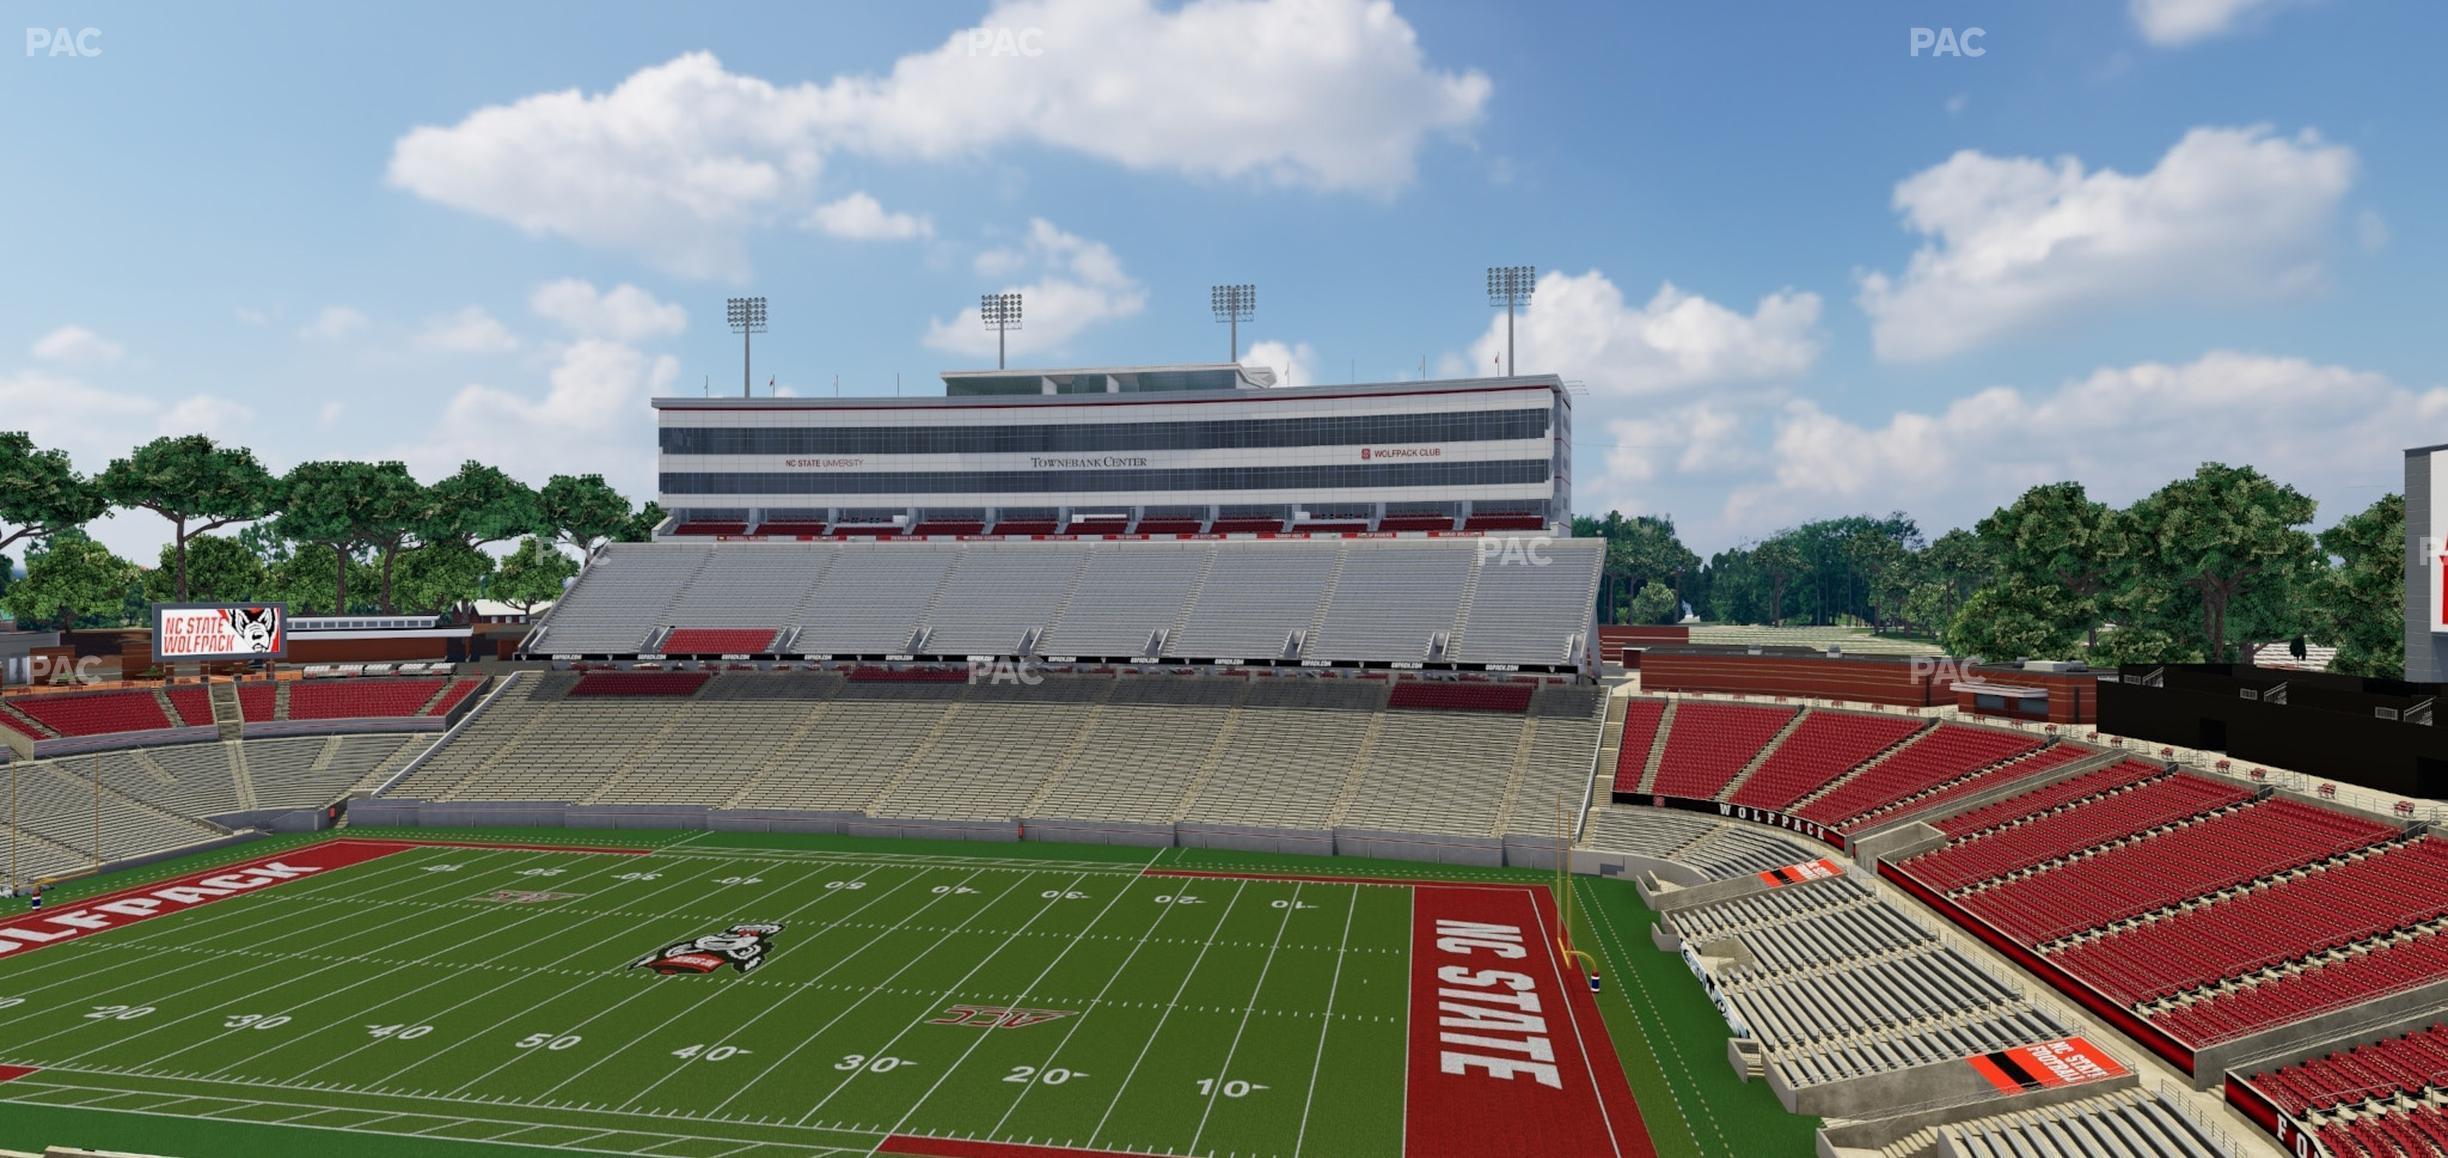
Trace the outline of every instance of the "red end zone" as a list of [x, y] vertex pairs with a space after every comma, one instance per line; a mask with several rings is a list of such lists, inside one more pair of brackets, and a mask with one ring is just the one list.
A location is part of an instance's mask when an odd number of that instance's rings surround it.
[[415, 847], [444, 847], [645, 856], [651, 849], [437, 840], [341, 838], [229, 863], [182, 877], [149, 883], [0, 920], [0, 956], [58, 944], [288, 881], [372, 861]]
[[1555, 951], [1556, 912], [1546, 890], [1424, 887], [1415, 890], [1405, 1148], [1406, 1158], [1544, 1158], [1559, 1155], [1655, 1158], [1655, 1152], [1584, 975], [1563, 965]]
[[6, 1083], [39, 1072], [38, 1068], [6, 1065], [0, 1065], [0, 1083]]

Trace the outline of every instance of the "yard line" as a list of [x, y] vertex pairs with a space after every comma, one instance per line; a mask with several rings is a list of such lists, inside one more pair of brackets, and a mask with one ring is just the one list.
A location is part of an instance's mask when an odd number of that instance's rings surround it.
[[1290, 904], [1285, 908], [1275, 939], [1263, 963], [1242, 1018], [1226, 1054], [1199, 1125], [1187, 1149], [1195, 1153], [1225, 1082], [1229, 1077], [1231, 1064], [1251, 1018], [1291, 917], [1298, 909], [1301, 884], [1295, 884]]
[[[202, 944], [288, 919], [295, 915], [284, 910], [263, 911], [265, 906], [223, 903], [175, 914], [177, 921], [153, 920], [111, 931], [118, 937], [91, 936], [45, 952], [50, 956], [19, 958], [25, 961], [42, 960], [45, 968], [82, 955], [106, 945], [117, 948], [139, 947], [173, 940]], [[271, 899], [300, 900], [317, 905], [335, 903], [351, 898], [324, 894], [323, 885], [329, 882], [361, 887], [371, 876], [387, 876], [394, 865], [376, 860], [313, 880], [288, 883], [233, 900]], [[63, 970], [63, 979], [11, 994], [15, 996], [28, 996], [61, 986], [89, 982], [104, 971], [143, 964], [140, 959], [94, 971]], [[219, 927], [224, 921], [241, 914], [254, 917], [227, 928]], [[310, 926], [293, 932], [312, 932]]]
[[[1084, 883], [1087, 874], [1075, 874], [1070, 881], [1055, 891], [1056, 895], [1047, 899], [1045, 904], [1017, 929], [1008, 931], [1004, 941], [993, 950], [981, 956], [971, 969], [943, 993], [937, 1000], [938, 1009], [943, 1002], [959, 992], [976, 973], [1022, 936], [1038, 920], [1061, 904], [1063, 900], [1061, 894], [1074, 891], [1079, 884]], [[848, 1088], [862, 1074], [869, 1071], [862, 1069], [852, 1073], [837, 1085], [797, 1120], [794, 1124], [803, 1125], [843, 1090]], [[907, 1025], [875, 1052], [879, 1054], [886, 1054], [910, 1031], [911, 1025]], [[922, 954], [915, 956], [899, 970], [886, 979], [886, 985], [925, 958]], [[966, 925], [965, 920], [962, 925], [944, 934], [934, 945], [938, 947]], [[847, 1008], [826, 1024], [826, 1030], [851, 1011]], [[871, 989], [868, 995], [863, 996], [849, 1008], [855, 1008], [865, 1002], [876, 990]], [[795, 1054], [816, 1038], [812, 1036], [789, 1052]], [[983, 914], [992, 904], [980, 908], [972, 917]], [[1015, 886], [1026, 882], [1028, 878], [1024, 876]], [[819, 1030], [817, 1036], [821, 1036], [823, 1030]], [[1005, 897], [1013, 890], [1007, 890]]]
[[[865, 904], [861, 905], [858, 909], [854, 909], [849, 916], [854, 916], [863, 911], [868, 907], [881, 901], [887, 896], [895, 892], [918, 879], [918, 876], [913, 876], [891, 889], [887, 890], [868, 900]], [[861, 949], [850, 954], [828, 966], [826, 970], [822, 973], [818, 974], [819, 979], [825, 976], [829, 976], [833, 970], [837, 968], [850, 957], [856, 956], [857, 952], [863, 952], [867, 946], [862, 946]], [[935, 897], [921, 906], [917, 910], [913, 910], [910, 916], [914, 916], [918, 913], [925, 911], [926, 908], [930, 907], [935, 903], [952, 894], [947, 893]], [[507, 1062], [500, 1066], [496, 1066], [493, 1071], [488, 1071], [486, 1075], [481, 1075], [477, 1078], [463, 1084], [459, 1089], [465, 1089], [468, 1085], [473, 1085], [487, 1077], [493, 1072], [497, 1071], [510, 1063]], [[553, 999], [548, 998], [546, 1002], [540, 1002], [535, 1006], [531, 1006], [528, 1010], [524, 1011], [520, 1014], [513, 1016], [523, 1016], [527, 1013], [531, 1012], [535, 1009], [548, 1002]], [[512, 1018], [504, 1018], [501, 1022], [497, 1022], [495, 1026], [490, 1028], [498, 1028], [499, 1025], [508, 1023]], [[971, 878], [964, 878], [964, 880], [969, 879], [974, 879], [974, 873]], [[514, 1057], [510, 1060], [514, 1062], [518, 1059]], [[811, 877], [805, 879], [814, 879], [813, 874]], [[489, 1027], [487, 1032], [491, 1032]], [[904, 919], [906, 924], [907, 918]], [[868, 944], [872, 945], [872, 941]], [[839, 922], [834, 923], [839, 925]]]
[[[1065, 945], [1029, 984], [1020, 990], [1008, 1000], [1013, 1004], [1018, 1004], [1027, 1000], [1063, 960], [1067, 959], [1069, 952], [1087, 939], [1085, 933], [1096, 928], [1130, 890], [1130, 885], [1126, 884], [1121, 888], [1116, 890], [1112, 899], [1083, 927], [1081, 936], [1075, 938]], [[962, 1051], [955, 1059], [914, 1103], [906, 1113], [893, 1125], [888, 1133], [893, 1134], [901, 1133], [909, 1122], [952, 1074], [989, 1040], [987, 1031], [976, 1034], [970, 1046]], [[1143, 931], [1140, 941], [1141, 945], [1145, 943], [1148, 933]], [[889, 1041], [882, 1052], [889, 1051], [893, 1043]], [[846, 1081], [842, 1087], [837, 1087], [836, 1092], [848, 1086]], [[1164, 907], [1168, 910], [1179, 906], [1168, 905]], [[898, 1034], [893, 1042], [900, 1040]], [[902, 1034], [909, 1032], [906, 1027]], [[1148, 929], [1153, 930], [1153, 922]], [[853, 1073], [852, 1080], [858, 1075]], [[985, 963], [981, 960], [980, 967]], [[968, 979], [964, 976], [963, 983]]]
[[[100, 991], [103, 997], [113, 996], [131, 989], [144, 982], [157, 982], [197, 968], [209, 966], [215, 963], [209, 956], [196, 961], [151, 974], [142, 981], [110, 987]], [[228, 980], [225, 972], [193, 985], [157, 996], [148, 995], [143, 999], [156, 1004]], [[72, 1025], [42, 1037], [11, 1043], [13, 1049], [44, 1042], [87, 1025]], [[293, 936], [310, 935], [319, 930], [309, 928], [274, 936], [266, 944], [276, 944]], [[410, 912], [359, 932], [369, 932], [412, 918], [418, 914]], [[165, 1022], [119, 1041], [123, 1042], [185, 1019], [175, 1018], [170, 1022]], [[140, 965], [152, 963], [152, 958], [138, 954], [127, 964]], [[0, 1023], [0, 1028], [36, 1013], [51, 1011], [47, 1007], [33, 1010], [9, 1023]], [[437, 891], [451, 886], [445, 883], [424, 891]], [[83, 974], [73, 979], [88, 979], [94, 974]], [[122, 966], [107, 966], [104, 971], [120, 968]], [[65, 1060], [73, 1060], [84, 1055], [81, 1053]]]
[[[736, 1138], [681, 1133], [656, 1127], [652, 1129], [625, 1128], [602, 1132], [594, 1137], [617, 1133], [664, 1140], [647, 1147], [622, 1150], [583, 1146], [575, 1143], [558, 1144], [550, 1149], [614, 1155], [643, 1155], [678, 1141], [697, 1141], [715, 1143], [737, 1142]], [[399, 1132], [298, 1122], [283, 1125], [284, 1129], [307, 1129], [374, 1137], [397, 1138], [413, 1136]], [[166, 1112], [162, 1110], [94, 1106], [81, 1108], [105, 1112], [188, 1121], [198, 1115]], [[267, 1108], [297, 1106], [301, 1103], [213, 1095], [212, 1100], [227, 1101], [242, 1107]], [[803, 1151], [811, 1158], [828, 1158], [835, 1155], [858, 1156], [862, 1151], [830, 1146]], [[535, 1145], [485, 1139], [457, 1138], [452, 1141], [497, 1145]], [[390, 1115], [396, 1117], [434, 1118], [449, 1116], [435, 1113], [410, 1112]], [[88, 1087], [49, 1084], [51, 1089], [92, 1089]], [[0, 1098], [0, 1101], [23, 1101], [29, 1104], [42, 1104], [23, 1098]], [[557, 1125], [553, 1123], [506, 1122], [512, 1125]], [[764, 1145], [786, 1145], [796, 1148], [807, 1144], [769, 1142]], [[226, 1119], [241, 1124], [262, 1125], [241, 1119]], [[142, 1093], [147, 1091], [114, 1091], [122, 1093]], [[465, 1119], [491, 1122], [499, 1119]], [[181, 1097], [180, 1102], [195, 1100]]]
[[[105, 1043], [66, 1058], [64, 1062], [75, 1062], [101, 1049], [122, 1047], [137, 1039], [162, 1030], [219, 1014], [242, 1001], [252, 1000], [295, 983], [349, 965], [344, 959], [305, 972], [279, 977], [269, 985], [197, 1012], [167, 1020], [113, 1042]], [[311, 1004], [395, 973], [412, 965], [403, 964], [361, 978], [339, 989], [316, 994], [305, 1001]], [[352, 928], [341, 934], [343, 938], [359, 937], [424, 915], [421, 910], [410, 910], [397, 917], [366, 928]], [[416, 930], [416, 937], [423, 938], [485, 915], [481, 912], [472, 912], [455, 920]], [[220, 1039], [208, 1038], [141, 1063], [141, 1068], [152, 1068], [171, 1058]], [[161, 1001], [216, 984], [225, 978], [217, 977], [154, 1000]], [[512, 928], [543, 915], [540, 909], [511, 923]], [[585, 880], [596, 874], [590, 873], [571, 879], [571, 883]], [[602, 872], [619, 866], [613, 861], [597, 871]], [[209, 959], [198, 964], [211, 964]]]
[[[655, 1026], [633, 1037], [629, 1041], [606, 1052], [598, 1059], [535, 1096], [547, 1098], [565, 1086], [650, 1037], [675, 1021], [695, 1013], [708, 1001], [722, 993], [734, 991], [739, 987], [726, 987], [708, 989], [695, 1003], [685, 1007]], [[788, 923], [824, 899], [855, 890], [845, 889], [824, 889], [786, 914], [781, 922], [788, 928]], [[638, 986], [638, 991], [620, 1002], [566, 1029], [563, 1033], [570, 1033], [652, 991], [650, 986]], [[918, 875], [911, 875], [901, 883], [880, 892], [851, 912], [850, 916], [854, 916], [870, 905], [876, 904], [918, 879]], [[872, 866], [850, 880], [863, 881], [881, 866]], [[657, 1081], [657, 1085], [679, 1070], [677, 1066]], [[811, 874], [793, 885], [815, 879], [815, 874]], [[462, 1085], [461, 1090], [477, 1082], [472, 1081]], [[636, 1103], [634, 1096], [623, 1108]], [[495, 1069], [506, 1068], [509, 1062]]]
[[[1129, 953], [1096, 994], [1066, 1028], [1062, 1036], [1041, 1064], [1040, 1069], [1056, 1060], [1107, 995], [1142, 949], [1153, 939], [1156, 931], [1173, 911], [1185, 906], [1167, 904], [1155, 922], [1151, 922]], [[985, 1136], [989, 1138], [999, 1135], [1029, 1093], [1039, 1085], [1033, 1082], [1024, 1086], [1019, 1096]]]
[[[1612, 1109], [1608, 1106], [1598, 1061], [1591, 1053], [1586, 1034], [1580, 1024], [1577, 1006], [1568, 988], [1580, 978], [1567, 978], [1563, 961], [1558, 959], [1554, 951], [1557, 935], [1548, 926], [1546, 911], [1537, 906], [1533, 897], [1531, 908], [1539, 926], [1548, 969], [1564, 989], [1563, 1000], [1567, 1019], [1572, 1028], [1574, 1044], [1581, 1054], [1591, 1097], [1597, 1104], [1612, 1148], [1618, 1156], [1623, 1153], [1612, 1117]], [[1618, 1059], [1610, 1055], [1602, 1059], [1609, 1065], [1620, 1065]], [[1602, 1021], [1597, 1032], [1605, 1031]]]
[[1248, 880], [1240, 880], [1219, 921], [1189, 968], [1185, 970], [1176, 990], [1141, 1049], [1098, 1123], [1086, 1136], [1089, 1145], [1093, 1146], [1127, 1091], [1128, 1084], [1134, 1078], [1201, 964], [1248, 885]]
[[[1405, 997], [1402, 1009], [1405, 1028], [1405, 1039], [1402, 1051], [1402, 1074], [1401, 1083], [1403, 1112], [1401, 1118], [1399, 1154], [1408, 1150], [1410, 1050], [1409, 1046], [1410, 1022], [1414, 989], [1416, 968], [1407, 958], [1404, 964], [1405, 986]], [[1414, 893], [1406, 899], [1406, 931], [1402, 943], [1407, 953], [1416, 945], [1417, 929], [1418, 895]]]
[[[841, 966], [881, 941], [892, 932], [897, 931], [938, 902], [956, 894], [951, 889], [966, 886], [968, 882], [976, 879], [978, 874], [973, 872], [958, 885], [948, 886], [945, 892], [937, 894], [930, 900], [907, 914], [895, 925], [867, 941], [858, 948], [838, 958], [807, 982], [797, 984], [788, 992], [774, 1002], [762, 1013], [745, 1024], [741, 1029], [764, 1023], [779, 1008], [801, 992], [815, 987], [815, 983], [830, 975]], [[901, 889], [922, 879], [926, 873], [920, 872], [910, 874], [902, 882], [870, 899], [849, 915], [853, 917]], [[680, 1073], [676, 1067], [631, 1097], [623, 1106], [623, 1110], [635, 1106], [654, 1090]], [[715, 1046], [728, 1044], [742, 1030], [732, 1030], [716, 1041]], [[710, 1113], [720, 1110], [730, 1099], [726, 1099], [724, 1103], [717, 1105]], [[748, 1085], [752, 1085], [764, 1075], [760, 1074], [758, 1079], [751, 1079]]]
[[[386, 1006], [399, 1003], [436, 986], [455, 980], [453, 976], [445, 974], [405, 992], [385, 998], [378, 1004]], [[223, 1068], [215, 1073], [224, 1073], [231, 1069], [276, 1051], [289, 1045], [300, 1044], [315, 1036], [314, 1031], [302, 1036], [260, 1052], [247, 1058], [236, 1061], [222, 1067]], [[586, 923], [609, 916], [619, 915], [618, 911], [587, 914], [580, 924]], [[685, 883], [691, 883], [698, 878], [689, 878], [676, 881], [671, 885], [659, 888], [647, 896], [658, 895], [667, 889]], [[398, 967], [402, 968], [431, 963], [429, 958], [419, 958], [399, 963]], [[369, 1041], [343, 1055], [343, 1058], [352, 1056], [377, 1043]], [[522, 918], [521, 923], [525, 920], [530, 919], [544, 915], [544, 911], [540, 910], [528, 917]], [[599, 941], [580, 952], [589, 952], [605, 942]], [[815, 877], [813, 873], [809, 876], [793, 883], [793, 887]], [[320, 1064], [328, 1066], [342, 1059], [330, 1059]], [[555, 966], [546, 966], [529, 972], [538, 973]], [[330, 1026], [316, 1032], [322, 1032], [338, 1026]], [[451, 1009], [456, 1009], [459, 1005], [453, 1005]], [[566, 957], [557, 960], [567, 960]], [[530, 1012], [535, 1007], [530, 1006]]]
[[1356, 889], [1351, 891], [1349, 908], [1337, 952], [1336, 965], [1332, 974], [1317, 1052], [1313, 1060], [1312, 1072], [1304, 1102], [1301, 1121], [1297, 1132], [1293, 1158], [1298, 1158], [1305, 1145], [1306, 1130], [1313, 1106], [1327, 1038], [1334, 1018], [1334, 1004], [1339, 988], [1339, 981], [1353, 923], [1362, 893]]
[[[925, 958], [925, 953], [917, 953], [881, 982], [869, 987], [855, 1000], [844, 1006], [828, 1020], [707, 1112], [718, 1113], [749, 1090], [760, 1083], [889, 984]], [[1022, 876], [959, 923], [943, 933], [929, 948], [939, 947], [975, 920], [1028, 882], [1028, 877]], [[865, 952], [908, 923], [906, 918], [892, 928], [884, 931], [843, 959]], [[770, 1019], [781, 1007], [800, 994], [810, 991], [810, 987], [801, 987], [779, 999], [758, 1020]], [[957, 894], [946, 892], [910, 914], [911, 918], [946, 897]], [[805, 1124], [803, 1115], [794, 1125]], [[967, 880], [976, 879], [974, 872]]]
[[[540, 968], [549, 969], [591, 953], [621, 937], [632, 934], [625, 928], [606, 937], [589, 942], [575, 951], [552, 959]], [[462, 1037], [425, 1058], [419, 1059], [387, 1074], [372, 1084], [379, 1086], [420, 1065], [440, 1057], [475, 1039], [477, 1034]], [[693, 885], [702, 880], [706, 874], [721, 870], [718, 863], [694, 876], [676, 879], [647, 893], [638, 900], [654, 897], [686, 884]], [[435, 1013], [419, 1017], [419, 1022], [430, 1022], [489, 995], [477, 992]], [[328, 1059], [321, 1064], [328, 1067], [378, 1044], [378, 1040], [369, 1040], [337, 1058]], [[513, 923], [513, 927], [545, 915], [551, 910], [540, 910]], [[505, 1018], [486, 1027], [479, 1034], [489, 1033], [511, 1019]], [[599, 918], [590, 917], [580, 922], [578, 928]], [[523, 1016], [531, 1007], [511, 1016]]]

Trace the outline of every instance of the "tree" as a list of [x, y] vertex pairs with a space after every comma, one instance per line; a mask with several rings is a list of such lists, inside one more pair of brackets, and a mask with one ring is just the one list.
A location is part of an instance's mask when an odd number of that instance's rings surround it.
[[386, 461], [369, 465], [361, 477], [363, 490], [356, 499], [357, 541], [374, 550], [380, 574], [380, 609], [386, 613], [396, 612], [393, 585], [394, 566], [399, 555], [422, 528], [430, 527], [432, 512], [425, 490], [399, 461]]
[[44, 542], [43, 549], [30, 555], [27, 577], [9, 587], [5, 599], [9, 612], [22, 623], [53, 623], [62, 628], [111, 625], [123, 616], [129, 592], [141, 585], [140, 569], [77, 530], [58, 532]]
[[559, 599], [564, 581], [578, 573], [578, 563], [540, 536], [530, 536], [522, 541], [513, 553], [501, 560], [490, 590], [496, 598], [519, 607], [523, 613], [531, 613], [536, 605]]
[[100, 516], [108, 507], [98, 488], [76, 472], [63, 451], [37, 449], [26, 431], [0, 432], [0, 550], [24, 539], [43, 539], [81, 526]]
[[95, 481], [104, 498], [113, 505], [149, 510], [172, 522], [175, 581], [172, 590], [180, 601], [190, 598], [186, 553], [190, 538], [231, 524], [256, 520], [268, 514], [279, 492], [273, 477], [246, 448], [217, 446], [208, 436], [165, 436], [135, 449], [127, 458], [114, 460]]
[[396, 594], [399, 606], [414, 612], [442, 613], [473, 603], [496, 567], [492, 555], [456, 542], [444, 541], [419, 546], [401, 553], [396, 564]]
[[2081, 602], [2061, 586], [2011, 576], [1972, 594], [1943, 633], [1943, 644], [1951, 655], [2001, 660], [2020, 658], [2051, 659], [2071, 658], [2077, 651], [2078, 630], [2074, 626], [2074, 606]]
[[[184, 599], [211, 602], [240, 602], [262, 599], [267, 586], [265, 565], [259, 555], [238, 537], [197, 534], [189, 539], [186, 554], [188, 591]], [[147, 600], [154, 602], [183, 601], [176, 590], [176, 546], [166, 543], [161, 548], [157, 566], [143, 575], [143, 587]]]
[[526, 535], [547, 531], [541, 499], [536, 490], [494, 467], [469, 460], [454, 473], [426, 488], [429, 513], [417, 536], [426, 543], [454, 541], [473, 548], [513, 540]]
[[2118, 568], [2130, 548], [2128, 523], [2110, 506], [2090, 500], [2081, 483], [2064, 482], [2034, 487], [1976, 525], [1976, 530], [1996, 561], [1997, 571], [2032, 584], [2053, 583], [2065, 589], [2074, 599], [2056, 604], [2072, 617], [2071, 625], [2095, 642], [2103, 609], [2101, 600], [2118, 576]]
[[282, 481], [283, 501], [280, 515], [273, 521], [273, 532], [292, 543], [325, 548], [332, 554], [321, 556], [332, 569], [334, 580], [330, 605], [335, 613], [346, 613], [349, 581], [348, 562], [356, 547], [366, 542], [378, 519], [391, 513], [400, 496], [396, 479], [383, 478], [396, 463], [377, 464], [340, 460], [324, 460], [299, 464]]
[[320, 611], [332, 614], [364, 613], [374, 609], [368, 604], [349, 606], [340, 599], [338, 588], [344, 558], [348, 589], [361, 592], [379, 587], [379, 573], [371, 564], [353, 553], [339, 556], [331, 546], [320, 544], [297, 544], [266, 566], [266, 597], [286, 603], [295, 614]]
[[2404, 643], [2402, 616], [2405, 505], [2403, 495], [2390, 494], [2318, 535], [2319, 548], [2338, 562], [2318, 579], [2311, 592], [2313, 637], [2338, 648], [2329, 670], [2343, 674], [2393, 679], [2403, 679]]
[[1643, 586], [1631, 603], [1627, 615], [1627, 622], [1645, 625], [1671, 624], [1681, 619], [1681, 604], [1675, 594], [1663, 584], [1653, 582]]
[[2189, 478], [2177, 480], [2134, 505], [2129, 512], [2134, 585], [2184, 590], [2198, 602], [2198, 637], [2210, 662], [2227, 662], [2231, 646], [2300, 634], [2307, 610], [2301, 589], [2321, 567], [2315, 540], [2304, 528], [2314, 518], [2316, 503], [2291, 487], [2276, 483], [2252, 468], [2206, 462]]
[[545, 529], [585, 554], [604, 541], [618, 537], [628, 527], [633, 514], [630, 503], [597, 474], [576, 476], [558, 475], [551, 477], [539, 495]]
[[650, 501], [642, 506], [615, 537], [615, 541], [626, 543], [643, 543], [651, 540], [653, 530], [667, 517], [667, 513], [656, 502]]
[[1750, 552], [1751, 562], [1757, 567], [1766, 586], [1767, 598], [1764, 613], [1765, 621], [1773, 625], [1781, 625], [1784, 617], [1785, 597], [1789, 586], [1803, 572], [1804, 558], [1802, 551], [1789, 532], [1761, 543]]

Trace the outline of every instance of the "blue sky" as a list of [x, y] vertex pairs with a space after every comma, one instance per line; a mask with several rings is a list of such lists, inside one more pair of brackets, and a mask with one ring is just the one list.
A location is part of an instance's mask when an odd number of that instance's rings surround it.
[[[2122, 503], [2211, 458], [2253, 463], [2321, 500], [2324, 523], [2395, 487], [2398, 447], [2448, 441], [2441, 357], [2443, 89], [2435, 59], [2448, 9], [2412, 0], [2159, 0], [2035, 3], [1457, 5], [1336, 0], [662, 7], [604, 4], [150, 7], [34, 1], [11, 6], [28, 29], [97, 29], [94, 55], [0, 49], [0, 209], [11, 230], [0, 272], [0, 407], [89, 470], [156, 433], [201, 429], [254, 447], [275, 469], [320, 456], [401, 457], [428, 479], [473, 455], [528, 477], [597, 469], [639, 497], [652, 485], [651, 393], [738, 389], [738, 341], [721, 326], [726, 294], [771, 299], [754, 378], [800, 394], [937, 391], [936, 370], [992, 363], [975, 295], [1015, 287], [1030, 293], [1019, 364], [1213, 360], [1225, 351], [1205, 293], [1218, 280], [1260, 285], [1245, 352], [1304, 383], [1476, 372], [1502, 341], [1481, 289], [1487, 264], [1535, 263], [1543, 281], [1521, 328], [1521, 367], [1580, 381], [1580, 504], [1672, 514], [1704, 553], [1816, 516], [1904, 508], [1935, 534], [2057, 477]], [[1911, 53], [1912, 28], [1982, 29], [1979, 57]], [[161, 524], [125, 514], [101, 529], [113, 546], [149, 558]]]

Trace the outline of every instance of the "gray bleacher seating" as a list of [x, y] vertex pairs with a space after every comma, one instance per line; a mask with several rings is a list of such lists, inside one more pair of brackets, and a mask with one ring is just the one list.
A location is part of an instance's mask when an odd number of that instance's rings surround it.
[[1946, 1158], [2223, 1158], [2230, 1151], [2208, 1138], [2159, 1094], [2124, 1089], [2104, 1096], [2034, 1110], [2013, 1112], [1968, 1123], [1939, 1126], [1937, 1153]]
[[[1540, 540], [1536, 555], [1483, 551], [1477, 539], [1428, 541], [1207, 541], [670, 543], [614, 544], [601, 549], [530, 642], [538, 654], [635, 655], [665, 627], [775, 627], [796, 630], [792, 653], [830, 655], [1014, 655], [1037, 628], [1036, 654], [1104, 657], [1141, 655], [1157, 632], [1166, 633], [1162, 655], [1190, 660], [1285, 658], [1288, 641], [1303, 637], [1302, 660], [1559, 664], [1574, 660], [1573, 642], [1587, 632], [1601, 557], [1596, 541]], [[1448, 638], [1447, 654], [1430, 654], [1438, 635]]]

